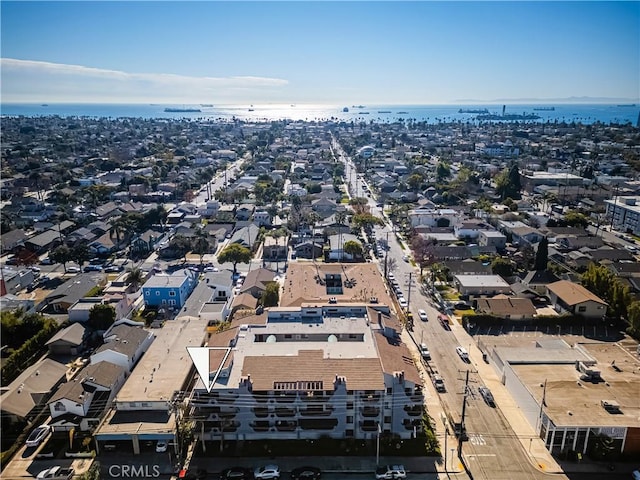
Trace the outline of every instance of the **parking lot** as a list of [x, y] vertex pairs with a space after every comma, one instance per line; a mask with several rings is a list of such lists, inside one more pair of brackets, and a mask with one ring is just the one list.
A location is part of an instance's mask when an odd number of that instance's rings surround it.
[[483, 339], [485, 343], [494, 343], [498, 341], [502, 344], [508, 346], [515, 346], [521, 343], [523, 339], [532, 339], [548, 337], [550, 336], [561, 337], [569, 343], [582, 342], [586, 340], [594, 340], [606, 342], [618, 341], [624, 338], [623, 332], [618, 328], [607, 325], [600, 325], [564, 326], [560, 325], [554, 326], [518, 325], [511, 325], [481, 327], [475, 326], [469, 329], [469, 333], [477, 339]]

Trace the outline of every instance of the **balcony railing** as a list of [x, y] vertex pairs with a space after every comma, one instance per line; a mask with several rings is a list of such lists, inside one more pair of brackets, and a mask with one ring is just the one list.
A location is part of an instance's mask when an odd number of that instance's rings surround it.
[[276, 403], [293, 403], [297, 400], [297, 395], [295, 394], [279, 394], [281, 395], [276, 394], [275, 397]]
[[417, 404], [412, 406], [406, 405], [405, 405], [404, 409], [408, 416], [421, 416], [423, 412], [424, 408], [422, 404]]
[[367, 420], [360, 422], [360, 428], [364, 431], [369, 432], [373, 432], [378, 431], [378, 422]]
[[330, 416], [333, 412], [334, 408], [330, 406], [324, 406], [324, 408], [321, 406], [314, 406], [303, 409], [301, 408], [299, 412], [301, 416]]
[[275, 422], [275, 426], [278, 431], [295, 431], [298, 425], [298, 422], [294, 420], [284, 420], [282, 421], [277, 421]]
[[270, 425], [269, 421], [256, 421], [251, 424], [250, 425], [253, 430], [257, 432], [266, 432], [270, 430]]
[[267, 403], [270, 397], [268, 392], [254, 392], [253, 395], [254, 400], [258, 403]]
[[380, 413], [380, 408], [366, 406], [361, 409], [361, 413], [363, 417], [378, 417]]
[[404, 426], [406, 430], [412, 430], [415, 428], [413, 427], [420, 429], [422, 424], [422, 419], [405, 419], [403, 422], [403, 426]]
[[252, 409], [255, 416], [259, 418], [263, 418], [268, 416], [269, 414], [269, 409], [266, 407], [255, 407]]
[[294, 408], [285, 408], [279, 407], [275, 409], [275, 414], [279, 417], [295, 417], [296, 415], [296, 409]]
[[336, 418], [315, 419], [305, 418], [299, 420], [299, 425], [301, 429], [310, 430], [331, 430], [335, 428], [339, 423]]

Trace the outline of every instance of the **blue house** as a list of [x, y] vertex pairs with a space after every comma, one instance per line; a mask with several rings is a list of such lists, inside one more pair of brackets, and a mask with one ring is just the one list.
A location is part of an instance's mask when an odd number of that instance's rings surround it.
[[196, 272], [186, 269], [175, 271], [170, 275], [156, 274], [146, 281], [142, 288], [145, 305], [150, 306], [161, 306], [172, 307], [180, 309], [194, 289], [198, 281]]

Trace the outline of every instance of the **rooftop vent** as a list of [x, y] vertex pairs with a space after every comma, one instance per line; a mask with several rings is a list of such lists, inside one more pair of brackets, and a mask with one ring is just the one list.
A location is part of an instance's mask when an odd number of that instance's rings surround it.
[[620, 413], [620, 407], [619, 403], [613, 400], [601, 400], [601, 404], [604, 409], [608, 412], [611, 413]]

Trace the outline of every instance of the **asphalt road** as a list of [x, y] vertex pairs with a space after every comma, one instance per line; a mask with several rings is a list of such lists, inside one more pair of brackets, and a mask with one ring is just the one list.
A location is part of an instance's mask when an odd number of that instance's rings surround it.
[[[431, 352], [431, 360], [425, 364], [429, 373], [438, 373], [443, 377], [447, 392], [438, 394], [429, 386], [426, 391], [439, 396], [444, 412], [461, 413], [464, 395], [466, 371], [469, 371], [469, 392], [466, 409], [465, 424], [469, 439], [462, 446], [463, 457], [475, 479], [498, 480], [526, 480], [543, 478], [547, 476], [533, 467], [510, 425], [500, 410], [499, 404], [494, 409], [486, 404], [477, 389], [485, 383], [471, 364], [463, 361], [454, 350], [459, 344], [452, 331], [443, 328], [437, 318], [439, 313], [430, 299], [420, 292], [419, 270], [401, 258], [410, 254], [409, 250], [398, 241], [389, 221], [385, 219], [385, 224], [374, 229], [377, 239], [388, 239], [387, 259], [394, 259], [396, 267], [392, 272], [400, 285], [414, 318], [414, 330], [411, 335], [416, 345], [425, 342]], [[345, 164], [345, 177], [351, 191], [355, 193], [362, 192], [363, 180], [359, 179], [350, 160], [334, 142], [334, 150]], [[383, 218], [381, 209], [376, 206], [375, 198], [367, 198], [373, 215]], [[426, 310], [429, 321], [424, 322], [418, 318], [418, 309]], [[447, 447], [449, 455], [455, 454], [457, 446], [450, 443]], [[384, 258], [377, 260], [383, 273]], [[465, 349], [470, 350], [470, 345], [462, 345]]]

